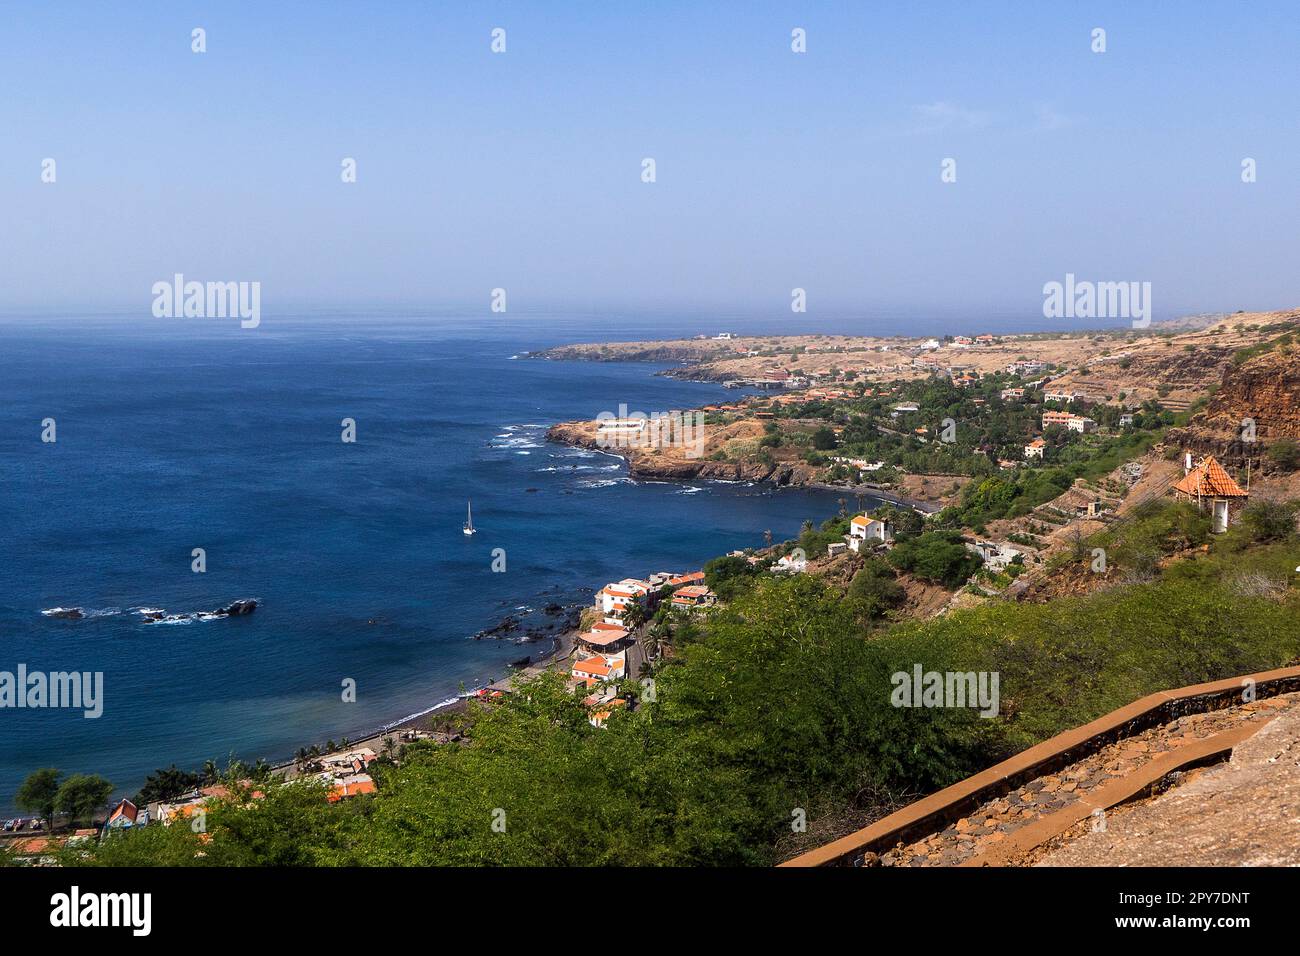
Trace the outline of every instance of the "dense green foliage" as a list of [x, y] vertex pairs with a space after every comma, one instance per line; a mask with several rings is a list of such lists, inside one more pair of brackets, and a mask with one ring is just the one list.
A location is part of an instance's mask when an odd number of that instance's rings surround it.
[[1300, 469], [1300, 443], [1290, 439], [1280, 439], [1270, 444], [1267, 450], [1267, 455], [1272, 462], [1287, 470], [1295, 470]]
[[[524, 684], [503, 703], [473, 712], [470, 745], [420, 745], [375, 772], [380, 794], [329, 805], [318, 783], [271, 786], [259, 801], [239, 792], [211, 809], [201, 835], [179, 824], [122, 834], [68, 856], [71, 863], [406, 865], [766, 864], [799, 808], [814, 817], [835, 808], [866, 819], [901, 794], [931, 791], [1034, 743], [1156, 690], [1275, 667], [1300, 653], [1300, 597], [1294, 584], [1295, 514], [1261, 508], [1192, 558], [1149, 570], [1149, 579], [1043, 605], [996, 601], [921, 622], [874, 627], [863, 612], [887, 590], [888, 569], [873, 559], [854, 580], [847, 596], [811, 576], [730, 575], [735, 600], [705, 617], [701, 636], [655, 666], [652, 684], [634, 686], [641, 706], [613, 715], [603, 730], [590, 726], [585, 708], [551, 675]], [[980, 719], [972, 709], [892, 707], [892, 674], [923, 670], [999, 673], [1002, 710], [996, 719]], [[1202, 541], [1200, 516], [1172, 503], [1159, 503], [1116, 531], [1111, 545], [1119, 566]], [[922, 534], [908, 543], [918, 554], [950, 541]]]
[[888, 555], [888, 561], [897, 568], [911, 573], [923, 580], [956, 588], [982, 566], [982, 559], [965, 545], [959, 532], [936, 530], [925, 532], [915, 537], [900, 538]]
[[14, 799], [15, 805], [24, 810], [36, 813], [47, 822], [52, 820], [55, 810], [60, 783], [60, 771], [54, 768], [41, 768], [29, 774], [17, 791]]
[[174, 765], [157, 770], [146, 778], [145, 783], [133, 799], [138, 807], [149, 803], [173, 799], [205, 783], [202, 775], [181, 770]]
[[98, 775], [73, 774], [62, 782], [55, 796], [54, 809], [56, 813], [66, 815], [72, 823], [90, 822], [94, 813], [102, 809], [114, 789], [109, 781]]

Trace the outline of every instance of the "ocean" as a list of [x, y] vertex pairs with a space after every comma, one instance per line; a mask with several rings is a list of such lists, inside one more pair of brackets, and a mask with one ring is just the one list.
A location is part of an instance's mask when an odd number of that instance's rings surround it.
[[[78, 316], [0, 321], [0, 670], [104, 672], [103, 716], [87, 720], [79, 710], [0, 709], [0, 808], [10, 811], [16, 786], [35, 767], [102, 774], [128, 795], [158, 766], [199, 767], [206, 759], [287, 759], [301, 746], [360, 735], [507, 674], [507, 663], [548, 646], [472, 637], [511, 613], [583, 600], [606, 581], [663, 570], [688, 570], [732, 549], [760, 545], [768, 528], [778, 541], [838, 510], [835, 493], [710, 482], [631, 482], [619, 458], [545, 443], [547, 425], [626, 407], [649, 412], [693, 407], [738, 393], [654, 375], [661, 366], [529, 360], [522, 353], [565, 342], [711, 331], [686, 320], [612, 326], [596, 320], [267, 315], [258, 329], [240, 329], [237, 321]], [[246, 597], [261, 602], [250, 616], [208, 619], [196, 616]], [[42, 615], [55, 607], [85, 609], [81, 621]], [[461, 534], [467, 504], [472, 498], [477, 535]], [[341, 441], [344, 418], [355, 420], [356, 442]], [[506, 571], [492, 571], [493, 549], [505, 549]], [[195, 548], [205, 551], [206, 572], [191, 570]], [[45, 419], [54, 419], [57, 441], [42, 442]], [[168, 619], [150, 623], [140, 609], [166, 611]], [[356, 682], [356, 702], [342, 700], [347, 680]]]

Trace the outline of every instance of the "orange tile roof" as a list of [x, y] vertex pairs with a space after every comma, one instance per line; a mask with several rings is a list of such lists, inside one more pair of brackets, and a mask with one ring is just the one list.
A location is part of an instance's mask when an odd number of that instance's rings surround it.
[[607, 676], [611, 673], [612, 667], [602, 658], [598, 657], [594, 657], [575, 664], [573, 670], [577, 672], [599, 676]]
[[583, 642], [600, 646], [604, 646], [615, 643], [625, 638], [629, 632], [623, 629], [619, 628], [610, 633], [610, 631], [598, 632], [594, 631], [582, 633], [579, 637]]
[[1248, 495], [1211, 455], [1207, 457], [1174, 486], [1175, 491], [1193, 496], [1228, 497], [1247, 497]]
[[683, 584], [687, 584], [693, 581], [702, 581], [705, 576], [701, 570], [678, 576], [670, 579], [668, 584], [673, 587]]
[[138, 817], [138, 810], [135, 804], [128, 800], [123, 799], [111, 813], [107, 822], [111, 822], [120, 817], [127, 819], [134, 823]]
[[328, 797], [329, 802], [333, 803], [345, 798], [366, 793], [374, 793], [378, 791], [373, 780], [360, 780], [356, 781], [347, 781], [334, 785]]

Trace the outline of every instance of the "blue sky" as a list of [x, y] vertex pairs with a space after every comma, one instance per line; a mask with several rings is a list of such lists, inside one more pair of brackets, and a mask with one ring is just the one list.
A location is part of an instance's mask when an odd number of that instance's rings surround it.
[[[1031, 314], [1041, 310], [1043, 283], [1065, 277], [1152, 282], [1156, 314], [1300, 306], [1300, 6], [1289, 3], [553, 3], [6, 3], [0, 41], [0, 308], [149, 309], [151, 283], [170, 277], [261, 281], [264, 309], [404, 307], [434, 311], [485, 308], [491, 288], [506, 287], [511, 309], [788, 311], [791, 288], [807, 289], [810, 316], [882, 309]], [[342, 158], [358, 160], [358, 183], [340, 182]], [[489, 51], [491, 28], [507, 30], [507, 53]], [[808, 53], [790, 52], [792, 28], [806, 28]], [[206, 28], [208, 52], [191, 53], [190, 30]], [[642, 158], [657, 160], [657, 183], [640, 182]], [[1241, 183], [1242, 158], [1257, 160], [1258, 182]], [[940, 182], [940, 162], [957, 159], [957, 183]], [[39, 181], [44, 157], [57, 160], [57, 183]], [[1092, 28], [1107, 30], [1107, 52], [1090, 51]]]

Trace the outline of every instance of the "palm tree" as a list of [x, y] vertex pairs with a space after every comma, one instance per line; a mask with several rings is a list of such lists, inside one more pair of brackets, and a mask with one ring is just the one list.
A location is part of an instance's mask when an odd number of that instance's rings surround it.
[[208, 759], [204, 764], [201, 772], [203, 780], [205, 784], [211, 784], [218, 780], [220, 775], [220, 771], [214, 760]]
[[764, 531], [764, 536], [765, 542], [767, 547], [771, 547], [773, 538], [772, 530], [768, 529]]

